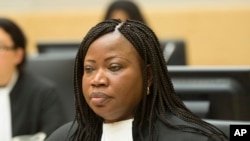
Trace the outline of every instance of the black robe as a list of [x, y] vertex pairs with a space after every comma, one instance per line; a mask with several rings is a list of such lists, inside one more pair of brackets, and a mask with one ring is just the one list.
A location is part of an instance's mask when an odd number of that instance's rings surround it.
[[43, 132], [49, 135], [56, 129], [60, 126], [67, 122], [62, 107], [55, 85], [50, 81], [44, 78], [37, 76], [25, 71], [20, 71], [17, 81], [10, 93], [11, 112], [12, 122], [12, 135], [13, 137], [21, 135], [27, 135], [34, 134], [38, 132]]

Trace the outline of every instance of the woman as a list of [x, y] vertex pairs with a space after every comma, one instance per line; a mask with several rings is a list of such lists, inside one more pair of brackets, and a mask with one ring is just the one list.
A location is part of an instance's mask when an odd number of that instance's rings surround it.
[[142, 22], [145, 23], [146, 23], [145, 19], [138, 5], [132, 1], [128, 0], [119, 0], [111, 3], [110, 4], [107, 8], [106, 12], [104, 16], [104, 20], [111, 19], [122, 19], [120, 20], [125, 21], [127, 19], [137, 20]]
[[98, 24], [90, 30], [83, 40], [80, 47], [75, 61], [74, 76], [74, 83], [76, 103], [76, 118], [75, 122], [67, 124], [56, 131], [47, 141], [65, 140], [81, 141], [133, 141], [179, 141], [183, 140], [198, 141], [209, 141], [207, 140], [222, 141], [227, 140], [225, 134], [213, 126], [203, 121], [188, 110], [180, 99], [175, 94], [171, 80], [170, 80], [159, 42], [153, 31], [144, 24], [138, 21], [130, 20], [123, 22], [119, 20], [107, 20]]

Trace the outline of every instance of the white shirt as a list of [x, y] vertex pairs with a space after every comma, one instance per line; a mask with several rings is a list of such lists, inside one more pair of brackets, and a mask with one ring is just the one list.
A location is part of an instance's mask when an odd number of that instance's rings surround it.
[[103, 132], [101, 141], [133, 141], [132, 132], [132, 123], [133, 119], [129, 119], [127, 120], [121, 121], [113, 123], [104, 123], [103, 126]]
[[11, 115], [10, 98], [9, 96], [12, 89], [17, 80], [18, 74], [19, 73], [15, 73], [12, 77], [10, 83], [6, 86], [2, 88], [0, 88], [0, 122], [0, 141], [11, 141], [12, 136], [12, 132]]

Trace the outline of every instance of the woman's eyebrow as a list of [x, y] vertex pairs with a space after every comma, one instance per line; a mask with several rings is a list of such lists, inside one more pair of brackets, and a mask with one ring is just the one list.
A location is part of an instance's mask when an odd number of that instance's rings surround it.
[[91, 59], [87, 59], [83, 62], [87, 62], [96, 63], [96, 61]]
[[[104, 62], [107, 62], [113, 59], [119, 58], [120, 59], [124, 60], [128, 62], [132, 62], [126, 58], [118, 56], [111, 56], [106, 58], [105, 57]], [[94, 59], [86, 59], [84, 62], [96, 63], [97, 61]]]
[[124, 60], [128, 62], [131, 62], [126, 58], [118, 56], [111, 56], [107, 58], [106, 57], [104, 61], [107, 62], [105, 61], [109, 61], [113, 59], [118, 58]]

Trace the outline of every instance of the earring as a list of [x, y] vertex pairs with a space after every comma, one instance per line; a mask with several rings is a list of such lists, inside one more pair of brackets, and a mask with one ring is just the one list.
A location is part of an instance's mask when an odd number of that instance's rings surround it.
[[147, 95], [151, 94], [150, 93], [150, 89], [148, 85], [147, 90]]

